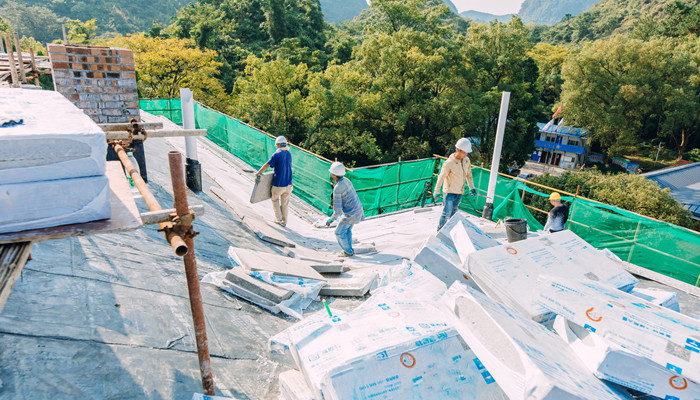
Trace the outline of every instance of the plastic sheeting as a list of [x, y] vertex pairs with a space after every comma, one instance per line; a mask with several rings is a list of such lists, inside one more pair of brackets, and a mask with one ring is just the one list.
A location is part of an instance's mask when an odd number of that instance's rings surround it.
[[80, 223], [109, 218], [111, 214], [109, 181], [105, 175], [83, 178], [67, 179], [22, 183], [0, 185], [0, 233], [19, 231], [69, 224]]
[[51, 91], [20, 89], [0, 89], [0, 108], [5, 113], [14, 113], [23, 118], [23, 124], [0, 128], [0, 185], [7, 184], [104, 175], [106, 166], [105, 161], [107, 146], [104, 133], [90, 118], [59, 93]]

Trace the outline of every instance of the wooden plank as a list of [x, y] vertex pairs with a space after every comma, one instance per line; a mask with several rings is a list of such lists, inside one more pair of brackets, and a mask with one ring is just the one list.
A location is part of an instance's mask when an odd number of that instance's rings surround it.
[[31, 65], [31, 71], [34, 76], [33, 75], [35, 85], [40, 88], [40, 82], [37, 65], [36, 66], [36, 61], [35, 57], [34, 50], [33, 48], [30, 49]]
[[106, 174], [109, 180], [110, 188], [111, 218], [102, 220], [79, 224], [72, 224], [46, 228], [0, 234], [0, 243], [13, 243], [25, 241], [39, 241], [54, 240], [69, 237], [96, 234], [120, 232], [138, 229], [141, 225], [140, 215], [129, 184], [126, 179], [120, 161], [107, 162]]
[[7, 50], [8, 57], [9, 61], [9, 70], [10, 68], [12, 82], [11, 83], [12, 87], [19, 87], [19, 80], [15, 66], [14, 55], [12, 49], [12, 44], [10, 39], [10, 35], [8, 33], [4, 33], [4, 39]]
[[14, 39], [17, 55], [19, 76], [20, 80], [24, 83], [28, 82], [27, 80], [24, 62], [22, 53], [20, 45], [19, 36], [17, 32], [14, 32]]
[[0, 245], [0, 313], [1, 313], [15, 283], [21, 274], [21, 272], [29, 256], [33, 242], [24, 242]]

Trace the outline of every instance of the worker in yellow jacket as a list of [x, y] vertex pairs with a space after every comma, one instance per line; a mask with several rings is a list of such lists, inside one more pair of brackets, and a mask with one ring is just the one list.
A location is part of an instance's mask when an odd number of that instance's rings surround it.
[[433, 192], [435, 197], [439, 194], [442, 187], [444, 202], [444, 208], [438, 224], [438, 231], [456, 212], [463, 196], [465, 188], [465, 183], [468, 182], [470, 189], [470, 195], [475, 195], [476, 193], [472, 175], [470, 161], [467, 153], [472, 153], [472, 145], [468, 138], [460, 138], [455, 145], [456, 149], [443, 164]]

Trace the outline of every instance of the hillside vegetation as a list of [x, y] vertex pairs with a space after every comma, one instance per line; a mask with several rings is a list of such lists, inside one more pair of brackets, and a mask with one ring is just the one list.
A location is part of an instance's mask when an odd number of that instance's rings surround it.
[[568, 15], [575, 16], [588, 10], [600, 0], [525, 0], [522, 4], [518, 14], [524, 23], [532, 23], [550, 25], [557, 23], [563, 18]]
[[609, 38], [616, 35], [631, 34], [637, 28], [638, 33], [653, 31], [661, 25], [668, 35], [679, 36], [688, 33], [697, 33], [700, 29], [700, 0], [601, 0], [589, 10], [574, 17], [568, 18], [552, 26], [548, 29], [542, 29], [539, 39], [554, 44], [567, 44]]
[[109, 1], [101, 0], [0, 0], [0, 16], [7, 20], [20, 35], [32, 36], [42, 43], [47, 43], [62, 37], [60, 23], [70, 19], [77, 19], [83, 21], [95, 19], [99, 28], [98, 34], [123, 34], [148, 30], [154, 22], [159, 23], [168, 23], [171, 17], [180, 9], [193, 0], [113, 0]]

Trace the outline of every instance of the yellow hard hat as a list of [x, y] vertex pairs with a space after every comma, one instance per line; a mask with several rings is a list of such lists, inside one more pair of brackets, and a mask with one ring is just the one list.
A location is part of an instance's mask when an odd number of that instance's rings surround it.
[[561, 200], [561, 195], [557, 192], [553, 192], [549, 197], [550, 200]]

